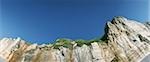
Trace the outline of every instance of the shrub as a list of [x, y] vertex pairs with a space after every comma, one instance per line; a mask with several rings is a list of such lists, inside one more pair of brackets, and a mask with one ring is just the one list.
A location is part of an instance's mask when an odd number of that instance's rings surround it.
[[92, 44], [90, 43], [96, 42], [100, 42], [102, 41], [98, 38], [95, 39], [91, 40], [88, 40], [90, 41], [79, 39], [80, 40], [76, 40], [77, 46], [81, 47], [81, 46], [85, 44], [85, 45], [89, 45], [88, 46]]
[[55, 44], [52, 46], [56, 49], [57, 49], [61, 46], [65, 47], [66, 48], [70, 48], [71, 49], [73, 45], [71, 42], [73, 41], [69, 39], [61, 38], [63, 39], [57, 39]]
[[33, 43], [29, 42], [26, 42], [27, 45], [31, 45]]
[[86, 41], [81, 39], [74, 41], [78, 44], [76, 45], [80, 47], [84, 44], [86, 44]]
[[[60, 39], [57, 39], [55, 44], [53, 44], [53, 46], [56, 50], [57, 49], [62, 46], [66, 48], [72, 49], [73, 47], [72, 40], [64, 38]], [[103, 37], [103, 40], [102, 40], [99, 38], [98, 38], [91, 40], [87, 40], [89, 41], [81, 39], [80, 39], [74, 41], [78, 44], [76, 45], [80, 47], [82, 46], [84, 45], [84, 44], [89, 46], [90, 45], [92, 44], [90, 43], [97, 42], [107, 42], [107, 39]], [[104, 39], [105, 39], [105, 40], [104, 41]]]

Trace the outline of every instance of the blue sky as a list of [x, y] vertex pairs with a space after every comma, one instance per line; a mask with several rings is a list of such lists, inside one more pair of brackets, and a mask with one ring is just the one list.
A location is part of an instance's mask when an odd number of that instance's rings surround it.
[[148, 0], [1, 0], [0, 3], [1, 4], [0, 9], [0, 37], [20, 37], [28, 41], [32, 42], [41, 43], [45, 43], [52, 42], [58, 38], [62, 38], [79, 39], [83, 39], [87, 40], [92, 39], [97, 37], [101, 37], [104, 33], [104, 27], [106, 22], [110, 20], [115, 16], [123, 16], [143, 22], [143, 21], [148, 20]]

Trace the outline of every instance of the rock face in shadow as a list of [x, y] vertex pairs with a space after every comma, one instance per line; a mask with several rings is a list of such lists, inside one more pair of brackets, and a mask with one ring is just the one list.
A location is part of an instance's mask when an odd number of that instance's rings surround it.
[[142, 60], [140, 61], [143, 62], [150, 62], [150, 54], [148, 55]]
[[[130, 20], [120, 16], [118, 17], [114, 17], [112, 21], [111, 22], [107, 22], [105, 29], [105, 34], [102, 39], [98, 42], [92, 42], [89, 44], [83, 44], [82, 46], [78, 46], [78, 43], [74, 41], [66, 44], [72, 44], [68, 47], [65, 45], [64, 44], [60, 46], [61, 42], [60, 43], [52, 44], [44, 44], [40, 45], [34, 44], [29, 44], [25, 41], [20, 39], [20, 38], [15, 39], [9, 38], [4, 38], [0, 40], [0, 57], [3, 59], [7, 62], [139, 62], [150, 53], [150, 23], [140, 23], [133, 20]], [[58, 46], [59, 44], [59, 47], [56, 46]]]

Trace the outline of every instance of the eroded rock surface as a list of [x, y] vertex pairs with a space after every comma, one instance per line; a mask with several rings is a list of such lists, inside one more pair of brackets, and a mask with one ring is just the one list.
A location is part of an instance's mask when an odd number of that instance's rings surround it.
[[77, 43], [73, 41], [71, 43], [72, 45], [68, 48], [63, 46], [57, 47], [59, 48], [54, 48], [54, 44], [45, 44], [41, 45], [35, 44], [29, 44], [25, 41], [20, 39], [20, 38], [15, 39], [9, 38], [4, 38], [0, 40], [0, 58], [4, 59], [5, 62], [140, 62], [140, 60], [141, 60], [150, 53], [150, 23], [140, 23], [136, 21], [127, 19], [123, 17], [114, 17], [112, 21], [107, 23], [105, 29], [105, 34], [101, 42], [93, 42], [89, 45], [83, 44], [85, 45], [79, 46], [77, 46]]

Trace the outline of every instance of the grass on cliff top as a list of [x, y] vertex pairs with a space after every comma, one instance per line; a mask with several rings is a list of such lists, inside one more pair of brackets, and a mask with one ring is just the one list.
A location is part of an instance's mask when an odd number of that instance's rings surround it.
[[70, 39], [62, 38], [63, 39], [58, 39], [57, 38], [56, 43], [53, 44], [54, 49], [57, 49], [62, 46], [67, 48], [72, 49], [74, 44], [72, 43], [77, 43], [77, 46], [82, 47], [84, 44], [89, 46], [90, 45], [92, 44], [90, 43], [97, 42], [103, 42], [107, 43], [108, 42], [106, 37], [105, 34], [102, 38], [98, 38], [91, 40], [85, 40], [81, 39], [75, 40], [74, 41]]
[[68, 48], [72, 48], [73, 44], [72, 45], [72, 40], [68, 39], [63, 39], [65, 38], [61, 39], [57, 39], [55, 44], [53, 44], [54, 49], [57, 49], [62, 46]]
[[[55, 41], [56, 42], [52, 44], [55, 49], [57, 49], [62, 46], [68, 48], [72, 48], [74, 44], [73, 43], [73, 42], [77, 44], [77, 46], [82, 47], [84, 45], [88, 45], [88, 46], [92, 44], [90, 43], [97, 42], [101, 42], [108, 43], [108, 38], [106, 37], [109, 37], [105, 34], [100, 38], [99, 38], [91, 40], [85, 40], [81, 39], [75, 40], [74, 41], [70, 39], [62, 38], [63, 39], [58, 39]], [[108, 29], [107, 25], [105, 28], [105, 32], [107, 33]], [[30, 42], [26, 42], [27, 45], [32, 45], [32, 43]], [[48, 43], [49, 46], [51, 43]]]
[[[104, 43], [108, 43], [107, 39], [108, 41], [107, 36], [104, 35], [103, 37], [94, 39], [92, 40], [82, 40], [84, 39], [73, 40], [65, 38], [58, 39], [55, 41], [56, 42], [52, 44], [54, 49], [59, 49], [59, 47], [63, 47], [67, 48], [72, 49], [75, 42], [77, 45], [77, 46], [82, 47], [84, 45], [89, 45], [87, 46], [91, 45], [91, 43], [95, 42]], [[28, 45], [31, 45], [33, 43], [27, 42]], [[47, 43], [50, 44], [52, 43]]]

